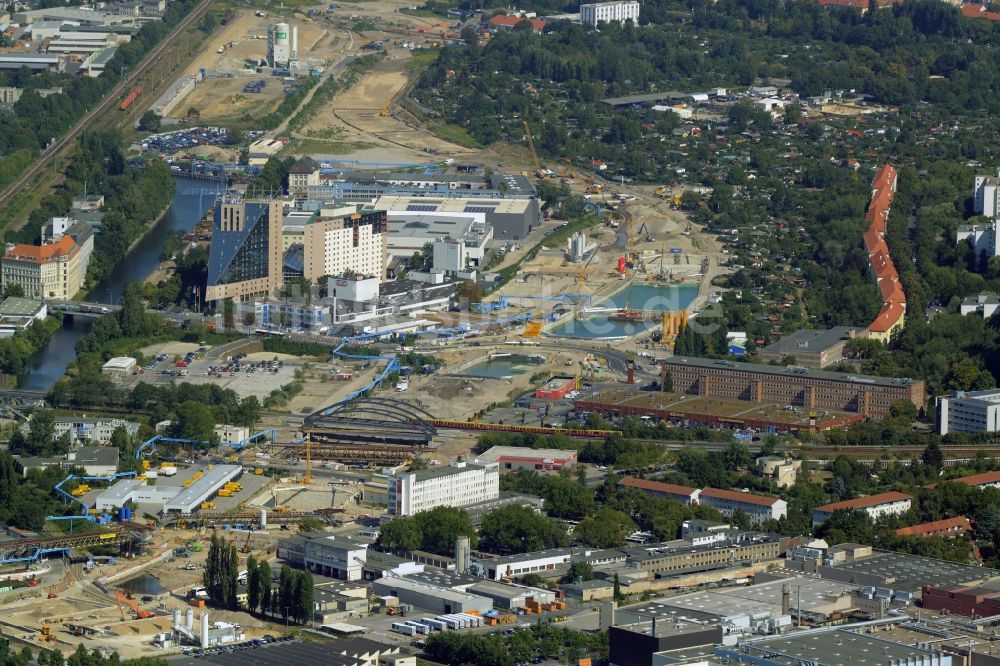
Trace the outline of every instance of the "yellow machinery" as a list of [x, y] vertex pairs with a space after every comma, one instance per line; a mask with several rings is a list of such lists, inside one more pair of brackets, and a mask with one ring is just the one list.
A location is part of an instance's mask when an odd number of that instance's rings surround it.
[[186, 488], [191, 486], [193, 484], [193, 480], [191, 479], [188, 479], [184, 480], [182, 485]]
[[71, 492], [72, 496], [76, 497], [80, 497], [87, 493], [92, 488], [87, 484], [81, 484], [74, 488]]
[[379, 113], [379, 117], [385, 117], [389, 116], [389, 112], [391, 99], [386, 101], [384, 105], [380, 108]]
[[151, 464], [149, 460], [143, 460], [142, 463], [142, 471], [146, 471], [150, 470]]
[[586, 282], [587, 276], [587, 270], [590, 264], [593, 260], [597, 253], [595, 250], [587, 261], [579, 271], [576, 278], [576, 282], [581, 284]]
[[527, 120], [523, 121], [524, 134], [527, 145], [531, 153], [535, 169], [537, 170], [541, 168], [540, 162]]
[[233, 493], [232, 491], [224, 489], [222, 489], [218, 491], [217, 495], [220, 497], [232, 497]]
[[534, 321], [528, 321], [525, 326], [524, 337], [529, 338], [535, 338], [539, 337], [541, 333], [542, 323]]
[[658, 196], [663, 196], [667, 193], [667, 188], [664, 186], [660, 186], [655, 189], [655, 195]]
[[247, 531], [247, 536], [240, 550], [240, 552], [244, 554], [248, 554], [252, 552], [251, 540], [252, 530]]
[[586, 191], [587, 194], [601, 194], [603, 191], [603, 187], [601, 184], [593, 182], [589, 182]]
[[201, 509], [204, 510], [212, 510], [216, 509], [216, 504], [212, 502], [203, 502], [201, 505]]
[[672, 312], [664, 311], [661, 315], [661, 345], [668, 345], [673, 342], [682, 327], [687, 326], [688, 320], [688, 314], [686, 310], [681, 310]]
[[262, 468], [258, 468], [254, 469], [254, 475], [259, 475], [257, 476], [263, 475], [264, 471]]

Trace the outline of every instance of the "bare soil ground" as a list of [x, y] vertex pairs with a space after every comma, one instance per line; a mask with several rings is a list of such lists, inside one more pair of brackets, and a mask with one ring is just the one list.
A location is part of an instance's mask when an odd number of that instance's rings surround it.
[[392, 108], [392, 102], [409, 82], [410, 73], [406, 65], [412, 56], [407, 49], [389, 47], [386, 58], [349, 90], [344, 91], [335, 97], [332, 103], [313, 118], [301, 133], [303, 137], [318, 138], [334, 135], [338, 141], [374, 144], [376, 148], [361, 148], [342, 157], [361, 161], [400, 162], [428, 161], [441, 156], [467, 156], [477, 152], [439, 139], [424, 129], [409, 125], [391, 113], [385, 116], [380, 115], [388, 102]]

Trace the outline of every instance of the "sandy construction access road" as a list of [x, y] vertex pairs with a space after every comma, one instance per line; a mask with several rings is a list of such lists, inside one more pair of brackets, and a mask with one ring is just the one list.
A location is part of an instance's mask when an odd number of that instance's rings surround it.
[[[319, 137], [332, 131], [340, 142], [362, 143], [368, 146], [344, 155], [338, 155], [342, 159], [357, 159], [361, 161], [402, 162], [425, 162], [436, 158], [469, 156], [478, 152], [441, 140], [426, 130], [409, 125], [393, 114], [393, 102], [410, 81], [407, 66], [412, 54], [407, 49], [388, 47], [385, 58], [372, 70], [364, 75], [356, 85], [336, 96], [331, 104], [321, 110], [296, 137], [309, 138]], [[389, 115], [381, 115], [385, 108]], [[366, 161], [365, 157], [376, 157]]]

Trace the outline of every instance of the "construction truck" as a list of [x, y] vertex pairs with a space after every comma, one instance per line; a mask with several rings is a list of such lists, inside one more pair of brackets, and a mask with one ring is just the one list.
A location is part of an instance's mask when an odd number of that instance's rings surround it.
[[588, 184], [586, 191], [587, 194], [601, 194], [603, 191], [603, 185], [596, 183], [592, 182]]

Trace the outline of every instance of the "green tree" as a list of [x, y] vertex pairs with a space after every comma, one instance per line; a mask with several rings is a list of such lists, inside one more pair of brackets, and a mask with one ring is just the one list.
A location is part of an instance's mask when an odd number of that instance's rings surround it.
[[117, 314], [118, 321], [123, 337], [141, 337], [147, 335], [150, 331], [143, 300], [142, 289], [139, 283], [132, 282], [125, 285], [122, 296], [121, 307]]
[[741, 509], [738, 509], [731, 515], [730, 520], [731, 524], [735, 527], [742, 530], [750, 530], [753, 526], [753, 522], [749, 514], [745, 511]]
[[68, 450], [69, 440], [59, 440], [55, 437], [54, 414], [51, 410], [43, 409], [33, 412], [28, 421], [27, 434], [22, 433], [20, 429], [15, 432], [10, 443], [10, 450], [16, 454], [26, 456], [47, 456], [64, 453]]
[[295, 574], [288, 565], [283, 565], [280, 571], [277, 594], [277, 611], [280, 613], [283, 620], [287, 621], [289, 617], [290, 612], [294, 607], [294, 582]]
[[479, 531], [479, 550], [500, 553], [520, 553], [568, 546], [569, 539], [564, 528], [558, 523], [527, 507], [511, 505], [490, 511], [484, 515]]
[[583, 543], [600, 548], [610, 548], [622, 546], [629, 535], [636, 531], [636, 525], [625, 513], [606, 507], [599, 509], [596, 514], [581, 521], [574, 530], [574, 538]]
[[397, 552], [407, 552], [419, 549], [422, 541], [422, 534], [419, 526], [413, 518], [399, 517], [382, 526], [379, 531], [378, 544], [386, 550]]
[[258, 583], [259, 589], [258, 594], [261, 613], [273, 612], [273, 607], [271, 602], [272, 596], [271, 586], [272, 580], [272, 573], [269, 562], [265, 559], [262, 559], [257, 566]]
[[311, 517], [307, 517], [299, 521], [298, 526], [300, 532], [313, 532], [321, 530], [324, 524], [317, 518]]
[[565, 479], [561, 477], [553, 477], [549, 480], [544, 494], [546, 510], [551, 516], [568, 519], [578, 519], [592, 512], [595, 506], [592, 492], [586, 487], [570, 479]]
[[247, 604], [249, 612], [253, 613], [257, 611], [260, 605], [260, 586], [259, 573], [256, 558], [252, 554], [248, 556], [246, 564], [247, 570]]
[[161, 120], [157, 114], [151, 110], [149, 110], [142, 115], [139, 121], [138, 128], [141, 131], [156, 133], [160, 130]]
[[594, 577], [593, 569], [591, 565], [585, 562], [572, 562], [567, 572], [560, 580], [564, 583], [577, 583], [592, 580]]
[[223, 581], [223, 605], [230, 610], [238, 610], [239, 606], [237, 600], [238, 586], [239, 560], [237, 550], [235, 543], [229, 543], [224, 550]]
[[211, 407], [199, 401], [190, 400], [181, 404], [177, 409], [177, 420], [173, 427], [176, 437], [202, 441], [213, 441], [218, 438], [214, 431], [215, 417]]
[[297, 622], [301, 624], [307, 624], [312, 619], [314, 603], [314, 583], [312, 575], [309, 571], [300, 571], [295, 574], [293, 586], [293, 614]]
[[935, 473], [943, 467], [944, 461], [944, 455], [937, 441], [933, 439], [926, 447], [921, 456], [922, 463]]

